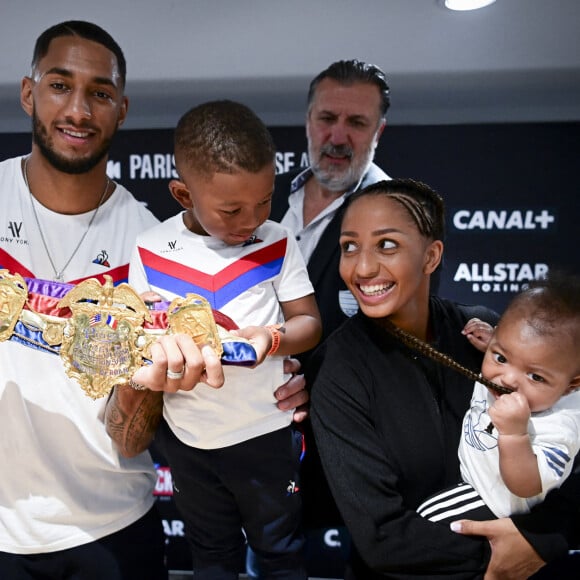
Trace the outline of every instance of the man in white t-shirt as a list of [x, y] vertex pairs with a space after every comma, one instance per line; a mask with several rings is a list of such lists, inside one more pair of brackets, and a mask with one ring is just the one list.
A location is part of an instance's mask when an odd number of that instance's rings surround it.
[[[77, 384], [65, 375], [60, 358], [44, 349], [35, 349], [13, 341], [0, 342], [0, 409], [3, 436], [0, 445], [0, 462], [4, 467], [0, 496], [0, 578], [32, 579], [40, 577], [121, 580], [166, 578], [163, 531], [153, 504], [152, 492], [156, 476], [149, 453], [144, 449], [133, 458], [123, 457], [115, 448], [104, 428], [105, 401], [89, 399]], [[105, 175], [110, 141], [126, 117], [128, 101], [124, 94], [126, 66], [121, 48], [102, 28], [88, 22], [70, 21], [54, 25], [39, 36], [34, 49], [31, 74], [21, 81], [21, 104], [32, 119], [32, 150], [29, 155], [0, 162], [0, 205], [10, 232], [0, 236], [0, 268], [28, 277], [29, 291], [55, 297], [67, 289], [66, 283], [107, 274], [117, 283], [127, 279], [128, 263], [137, 233], [157, 223], [156, 218], [126, 190]], [[139, 418], [149, 431], [156, 427], [147, 419], [158, 411], [164, 390], [192, 389], [205, 369], [207, 383], [217, 387], [224, 381], [220, 363], [211, 351], [200, 352], [189, 336], [164, 337], [152, 350], [153, 365], [136, 372], [135, 379], [149, 390], [134, 390], [131, 386], [115, 387], [114, 395], [140, 410]], [[279, 404], [284, 410], [305, 403], [301, 379], [285, 385], [278, 397], [294, 395]], [[181, 378], [171, 378], [186, 362], [187, 374]]]

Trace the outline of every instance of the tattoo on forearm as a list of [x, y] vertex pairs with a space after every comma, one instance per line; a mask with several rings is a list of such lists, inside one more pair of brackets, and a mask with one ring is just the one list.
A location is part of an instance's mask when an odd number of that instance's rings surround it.
[[161, 419], [163, 403], [162, 394], [149, 391], [143, 393], [143, 395], [136, 403], [133, 398], [131, 408], [125, 409], [120, 401], [120, 393], [116, 387], [108, 404], [106, 419], [108, 433], [118, 446], [128, 454], [136, 454], [145, 450], [152, 440]]

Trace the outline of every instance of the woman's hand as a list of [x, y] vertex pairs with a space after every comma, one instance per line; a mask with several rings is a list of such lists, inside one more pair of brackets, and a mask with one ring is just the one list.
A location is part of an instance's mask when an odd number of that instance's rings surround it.
[[528, 578], [546, 564], [518, 530], [510, 518], [502, 518], [497, 520], [479, 522], [468, 520], [463, 520], [452, 522], [451, 529], [456, 532], [467, 535], [485, 536], [490, 543], [492, 555], [485, 575], [484, 580], [523, 580]]

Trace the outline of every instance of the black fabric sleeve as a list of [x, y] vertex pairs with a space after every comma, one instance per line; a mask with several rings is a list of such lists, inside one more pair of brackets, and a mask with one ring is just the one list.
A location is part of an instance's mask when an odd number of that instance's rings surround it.
[[[375, 571], [394, 575], [428, 577], [440, 574], [450, 578], [475, 578], [483, 576], [490, 556], [489, 543], [480, 539], [455, 534], [446, 526], [428, 521], [407, 507], [399, 491], [398, 471], [382, 447], [369, 407], [371, 403], [360, 371], [366, 363], [359, 347], [353, 351], [351, 345], [345, 345], [341, 355], [329, 349], [312, 391], [311, 418], [322, 461], [331, 489], [357, 549], [364, 561]], [[349, 366], [348, 359], [359, 361], [357, 367]]]
[[560, 488], [551, 491], [543, 502], [533, 508], [530, 513], [511, 516], [512, 520], [520, 532], [533, 547], [543, 560], [547, 562], [551, 561], [566, 554], [569, 549], [579, 548], [580, 544], [580, 461], [577, 455], [573, 471]]

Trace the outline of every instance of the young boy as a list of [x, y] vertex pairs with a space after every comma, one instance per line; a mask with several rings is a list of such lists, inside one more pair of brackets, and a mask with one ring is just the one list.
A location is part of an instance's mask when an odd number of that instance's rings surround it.
[[252, 342], [257, 354], [257, 365], [251, 369], [234, 366], [224, 367], [225, 385], [215, 390], [200, 382], [193, 390], [164, 395], [164, 420], [156, 437], [172, 471], [176, 504], [184, 518], [196, 578], [235, 579], [242, 568], [246, 537], [266, 574], [295, 579], [307, 578], [301, 559], [302, 544], [298, 474], [301, 441], [291, 427], [292, 413], [277, 411], [273, 391], [283, 380], [283, 357], [313, 348], [320, 338], [321, 323], [312, 288], [297, 243], [285, 228], [268, 220], [274, 183], [275, 147], [266, 126], [245, 106], [229, 101], [216, 101], [193, 108], [180, 119], [175, 132], [175, 165], [180, 178], [168, 184], [173, 197], [184, 207], [184, 211], [140, 235], [130, 266], [130, 284], [139, 292], [153, 291], [166, 301], [190, 292], [204, 296], [214, 308], [231, 317], [241, 329], [238, 333]]
[[553, 273], [548, 279], [534, 282], [511, 301], [495, 329], [477, 319], [470, 320], [463, 331], [473, 345], [483, 350], [487, 346], [481, 372], [483, 377], [514, 392], [501, 396], [479, 383], [475, 385], [470, 408], [464, 419], [459, 451], [462, 477], [465, 484], [436, 495], [422, 504], [417, 511], [432, 521], [453, 521], [460, 518], [485, 519], [526, 512], [535, 504], [541, 502], [552, 488], [559, 487], [572, 470], [573, 461], [580, 446], [580, 392], [575, 392], [580, 386], [580, 278]]

